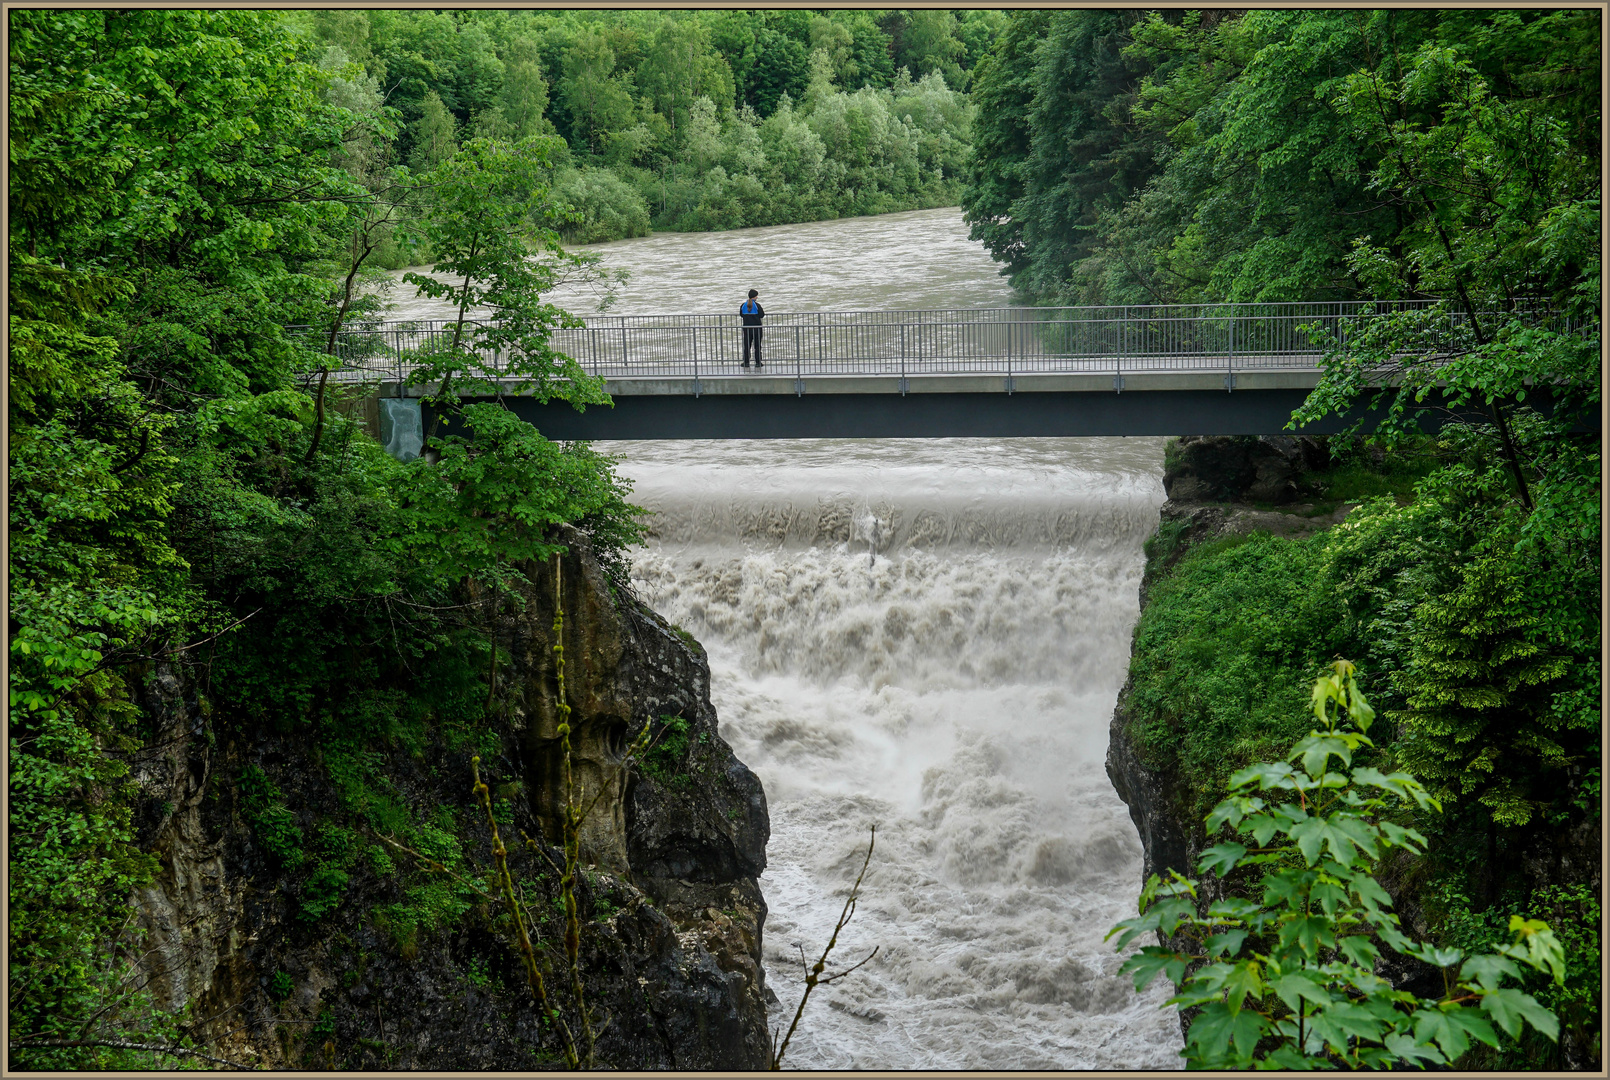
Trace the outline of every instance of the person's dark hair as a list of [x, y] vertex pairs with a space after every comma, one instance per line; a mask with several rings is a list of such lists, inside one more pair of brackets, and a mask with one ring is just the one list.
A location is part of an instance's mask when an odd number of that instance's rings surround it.
[[758, 295], [758, 291], [754, 289], [750, 289], [748, 293], [748, 297], [752, 299]]

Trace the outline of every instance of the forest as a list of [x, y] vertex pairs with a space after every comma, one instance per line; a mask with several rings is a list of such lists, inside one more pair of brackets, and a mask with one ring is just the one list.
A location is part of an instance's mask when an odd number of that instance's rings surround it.
[[[300, 13], [287, 21], [312, 63], [328, 76], [330, 100], [390, 124], [387, 161], [421, 171], [443, 159], [464, 139], [558, 136], [553, 190], [580, 215], [561, 230], [568, 241], [584, 243], [642, 235], [653, 229], [688, 231], [735, 228], [955, 205], [970, 138], [969, 77], [1006, 20], [996, 11], [435, 11], [329, 10]], [[403, 256], [388, 244], [376, 255], [379, 263], [396, 267]]]
[[[1322, 379], [1295, 420], [1307, 422], [1371, 402], [1385, 411], [1333, 445], [1323, 506], [1360, 502], [1342, 526], [1305, 540], [1253, 536], [1218, 540], [1179, 556], [1180, 525], [1164, 526], [1148, 553], [1169, 571], [1153, 589], [1137, 630], [1131, 672], [1136, 737], [1150, 766], [1175, 778], [1183, 815], [1200, 823], [1240, 768], [1275, 758], [1313, 722], [1305, 709], [1315, 677], [1339, 657], [1350, 661], [1387, 726], [1367, 760], [1416, 775], [1443, 804], [1408, 815], [1431, 846], [1397, 873], [1400, 905], [1419, 910], [1425, 934], [1448, 947], [1489, 947], [1508, 939], [1510, 913], [1550, 921], [1565, 942], [1569, 977], [1528, 983], [1563, 1023], [1558, 1044], [1533, 1033], [1469, 1050], [1463, 1066], [1598, 1068], [1600, 1049], [1601, 798], [1600, 525], [1600, 14], [1586, 11], [1014, 11], [999, 44], [974, 72], [974, 149], [961, 202], [973, 230], [1028, 298], [1042, 304], [1154, 304], [1295, 301], [1415, 301], [1392, 317], [1361, 318], [1344, 343], [1330, 339]], [[1463, 418], [1429, 435], [1421, 425], [1465, 406]]]
[[[553, 444], [496, 406], [467, 406], [478, 438], [433, 440], [429, 460], [394, 461], [370, 435], [350, 393], [327, 379], [338, 329], [377, 314], [367, 286], [379, 268], [434, 262], [463, 278], [456, 288], [425, 277], [416, 285], [499, 314], [431, 359], [443, 406], [455, 409], [476, 344], [515, 350], [535, 392], [585, 405], [602, 401], [599, 384], [547, 347], [547, 332], [571, 317], [541, 299], [561, 276], [590, 270], [562, 244], [643, 234], [651, 228], [719, 228], [954, 204], [968, 138], [967, 81], [1005, 18], [994, 12], [150, 11], [19, 11], [10, 14], [9, 452], [10, 474], [10, 1064], [27, 1068], [144, 1066], [198, 1059], [193, 1017], [163, 1006], [139, 972], [143, 946], [127, 901], [161, 869], [151, 846], [184, 809], [146, 789], [163, 754], [161, 689], [182, 673], [207, 740], [295, 737], [342, 783], [337, 816], [297, 826], [279, 786], [254, 766], [211, 776], [210, 796], [231, 799], [310, 927], [339, 908], [360, 856], [386, 868], [385, 852], [353, 831], [380, 827], [421, 850], [460, 842], [399, 807], [374, 747], [412, 756], [433, 745], [464, 755], [483, 746], [497, 656], [475, 596], [508, 596], [523, 566], [560, 552], [554, 528], [575, 525], [619, 585], [642, 523], [612, 462], [584, 444]], [[383, 918], [405, 945], [470, 906], [460, 894], [425, 881]]]
[[[1413, 816], [1430, 849], [1400, 880], [1431, 941], [1481, 949], [1505, 939], [1509, 913], [1548, 920], [1566, 947], [1566, 978], [1525, 984], [1562, 1024], [1558, 1043], [1531, 1034], [1471, 1050], [1464, 1065], [1596, 1067], [1600, 1052], [1601, 457], [1588, 417], [1600, 410], [1600, 14], [1589, 10], [1049, 11], [16, 10], [9, 12], [10, 1060], [16, 1069], [154, 1067], [153, 1046], [196, 1049], [188, 1024], [144, 988], [128, 899], [159, 871], [150, 843], [180, 809], [143, 791], [143, 770], [162, 749], [154, 686], [184, 664], [204, 673], [195, 704], [221, 742], [265, 732], [304, 743], [342, 784], [344, 818], [294, 826], [275, 787], [250, 769], [230, 778], [241, 814], [314, 933], [371, 854], [352, 829], [383, 817], [415, 847], [458, 842], [389, 803], [375, 747], [479, 746], [498, 657], [475, 602], [518, 584], [518, 566], [554, 554], [560, 524], [581, 529], [619, 583], [644, 525], [612, 460], [583, 444], [554, 444], [493, 406], [474, 405], [475, 442], [448, 436], [412, 462], [387, 457], [328, 373], [337, 330], [377, 313], [362, 287], [378, 270], [434, 262], [462, 273], [464, 285], [418, 284], [499, 310], [498, 342], [522, 355], [535, 392], [588, 406], [602, 388], [545, 346], [566, 315], [540, 298], [558, 276], [590, 269], [563, 246], [671, 230], [722, 229], [957, 204], [1025, 299], [1042, 305], [1405, 299], [1420, 305], [1334, 345], [1304, 420], [1376, 401], [1386, 419], [1336, 444], [1337, 498], [1361, 502], [1344, 527], [1308, 541], [1260, 538], [1190, 551], [1156, 590], [1138, 627], [1132, 673], [1149, 763], [1177, 776], [1198, 822], [1240, 767], [1280, 754], [1301, 732], [1315, 675], [1345, 657], [1385, 721], [1365, 761], [1414, 771], [1446, 808]], [[387, 917], [422, 936], [470, 910], [462, 895], [417, 887]], [[472, 377], [456, 341], [430, 367], [449, 410]], [[1443, 405], [1466, 408], [1466, 421], [1426, 435], [1418, 423]]]

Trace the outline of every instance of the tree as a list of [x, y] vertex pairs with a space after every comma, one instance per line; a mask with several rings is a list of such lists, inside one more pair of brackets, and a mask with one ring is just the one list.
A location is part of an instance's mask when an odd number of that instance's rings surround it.
[[[535, 137], [515, 143], [471, 139], [458, 153], [420, 176], [426, 218], [418, 231], [435, 255], [434, 273], [451, 275], [449, 282], [413, 272], [404, 276], [421, 294], [452, 302], [458, 310], [448, 340], [425, 351], [409, 378], [416, 383], [440, 382], [428, 399], [439, 408], [456, 408], [455, 378], [466, 377], [485, 390], [530, 393], [540, 401], [559, 396], [579, 407], [604, 401], [601, 379], [587, 375], [576, 361], [551, 350], [548, 337], [556, 326], [581, 326], [581, 321], [541, 298], [568, 274], [581, 274], [590, 263], [563, 250], [558, 233], [558, 208], [549, 199], [550, 170], [548, 158], [557, 141]], [[467, 315], [475, 308], [489, 308], [490, 320], [471, 325]]]
[[[1498, 1046], [1494, 1023], [1514, 1038], [1526, 1025], [1557, 1040], [1559, 1021], [1530, 995], [1502, 984], [1521, 977], [1519, 963], [1564, 980], [1563, 949], [1545, 922], [1510, 917], [1514, 942], [1485, 955], [1417, 943], [1403, 933], [1389, 895], [1370, 871], [1390, 849], [1424, 850], [1425, 836], [1379, 817], [1396, 803], [1436, 809], [1436, 800], [1409, 774], [1352, 766], [1354, 754], [1373, 745], [1366, 734], [1375, 716], [1354, 682], [1352, 665], [1340, 660], [1315, 685], [1312, 708], [1319, 726], [1294, 746], [1284, 762], [1260, 763], [1241, 770], [1230, 779], [1230, 795], [1206, 818], [1210, 838], [1225, 824], [1251, 844], [1229, 839], [1202, 852], [1197, 869], [1230, 884], [1238, 867], [1269, 867], [1255, 886], [1224, 893], [1200, 914], [1198, 883], [1174, 872], [1166, 884], [1153, 874], [1140, 898], [1141, 914], [1112, 928], [1120, 949], [1152, 930], [1166, 943], [1143, 947], [1122, 966], [1141, 990], [1163, 972], [1180, 991], [1166, 1004], [1201, 1010], [1192, 1022], [1181, 1054], [1191, 1066], [1207, 1068], [1373, 1068], [1451, 1064], [1475, 1041]], [[1446, 990], [1439, 1001], [1395, 989], [1374, 970], [1383, 953], [1377, 943], [1441, 969]]]
[[543, 75], [534, 45], [527, 39], [521, 39], [510, 48], [499, 105], [503, 118], [510, 128], [510, 137], [520, 139], [553, 133], [552, 125], [546, 116], [549, 100], [549, 86]]
[[339, 229], [355, 187], [335, 165], [347, 114], [318, 98], [322, 78], [268, 16], [254, 12], [40, 12], [19, 13], [11, 22], [10, 458], [12, 474], [10, 569], [10, 1062], [21, 1068], [149, 1067], [151, 1053], [202, 1057], [143, 991], [127, 894], [157, 868], [135, 830], [142, 789], [127, 760], [143, 744], [137, 693], [141, 666], [173, 661], [186, 634], [226, 629], [192, 577], [192, 555], [174, 540], [172, 524], [183, 496], [181, 452], [197, 430], [198, 400], [251, 414], [267, 399], [285, 404], [300, 351], [280, 330], [314, 311], [329, 282], [306, 271], [308, 259], [325, 253], [325, 226]]
[[605, 147], [607, 133], [628, 126], [632, 115], [632, 97], [624, 81], [615, 74], [616, 58], [605, 37], [600, 33], [584, 32], [576, 37], [564, 56], [561, 98], [569, 116], [574, 139], [582, 143], [590, 154], [599, 155]]
[[918, 9], [909, 13], [904, 29], [902, 51], [896, 55], [896, 63], [909, 69], [914, 78], [936, 71], [941, 72], [952, 89], [965, 89], [966, 78], [959, 61], [965, 57], [967, 47], [956, 36], [959, 24], [953, 11], [937, 9]]
[[456, 149], [458, 124], [455, 117], [448, 111], [435, 90], [426, 93], [421, 103], [421, 116], [413, 127], [413, 150], [409, 160], [415, 171], [425, 171], [451, 157]]
[[[514, 366], [554, 392], [583, 398], [596, 390], [542, 350], [557, 315], [538, 290], [577, 264], [550, 250], [541, 148], [504, 146], [486, 154], [505, 183], [480, 183], [451, 156], [431, 169], [434, 187], [410, 187], [390, 165], [394, 116], [381, 105], [374, 73], [355, 70], [343, 45], [317, 43], [277, 13], [249, 11], [20, 11], [10, 24], [12, 207], [9, 279], [11, 492], [9, 1049], [15, 1068], [151, 1067], [153, 1056], [211, 1058], [143, 989], [139, 916], [128, 895], [158, 869], [149, 847], [184, 809], [168, 803], [163, 757], [182, 740], [197, 754], [203, 783], [214, 724], [253, 739], [258, 721], [310, 732], [333, 754], [352, 738], [392, 739], [414, 699], [437, 692], [422, 666], [449, 673], [450, 698], [486, 666], [455, 616], [452, 589], [484, 567], [473, 524], [451, 552], [421, 541], [419, 520], [452, 518], [451, 499], [389, 456], [348, 417], [326, 415], [304, 390], [342, 328], [365, 308], [356, 288], [373, 247], [413, 195], [430, 195], [437, 237], [454, 266], [471, 266], [493, 243], [454, 248], [476, 212], [525, 244], [504, 244], [509, 266], [462, 282], [503, 316], [487, 339], [516, 351]], [[496, 543], [541, 544], [553, 513], [569, 514], [615, 554], [636, 534], [609, 464], [584, 446], [544, 447], [538, 435], [471, 414], [488, 435], [483, 449], [439, 448], [480, 512], [502, 513]], [[173, 676], [195, 694], [185, 729], [169, 744], [171, 715], [143, 707]], [[320, 863], [319, 893], [298, 914], [311, 921], [339, 900], [340, 870]], [[374, 12], [374, 53], [400, 61], [395, 24]]]
[[710, 30], [699, 20], [667, 14], [663, 16], [637, 74], [637, 85], [669, 124], [672, 154], [680, 150], [692, 104], [699, 97], [709, 98], [720, 115], [731, 109], [734, 91], [731, 74], [725, 62], [710, 48]]
[[1024, 220], [1012, 214], [1012, 207], [1027, 189], [1026, 167], [1033, 140], [1028, 115], [1034, 96], [1033, 72], [1036, 52], [1049, 16], [1040, 10], [1012, 12], [1003, 35], [974, 72], [973, 99], [980, 109], [975, 127], [974, 150], [961, 200], [971, 239], [981, 242], [995, 260], [1005, 264], [1003, 272], [1015, 278], [1026, 269], [1030, 255], [1023, 236]]
[[1419, 613], [1403, 680], [1407, 706], [1393, 717], [1403, 724], [1397, 754], [1403, 764], [1425, 778], [1443, 803], [1471, 796], [1486, 808], [1498, 826], [1525, 825], [1539, 808], [1552, 803], [1556, 782], [1546, 775], [1592, 752], [1584, 742], [1597, 732], [1599, 718], [1555, 707], [1576, 660], [1553, 637], [1547, 614], [1527, 596], [1525, 560], [1516, 557], [1513, 540], [1501, 533], [1463, 568], [1459, 588], [1427, 600]]
[[[1334, 105], [1377, 156], [1368, 184], [1372, 194], [1396, 209], [1401, 227], [1388, 244], [1365, 235], [1355, 240], [1348, 264], [1375, 296], [1438, 299], [1429, 310], [1360, 321], [1324, 360], [1325, 377], [1297, 417], [1307, 419], [1344, 408], [1363, 396], [1390, 403], [1389, 431], [1400, 431], [1421, 415], [1428, 392], [1442, 387], [1450, 405], [1481, 404], [1495, 425], [1522, 504], [1532, 506], [1523, 454], [1511, 431], [1508, 402], [1520, 403], [1532, 387], [1550, 385], [1566, 416], [1598, 404], [1599, 192], [1596, 141], [1571, 122], [1576, 104], [1555, 104], [1553, 63], [1579, 72], [1597, 24], [1570, 12], [1555, 12], [1538, 21], [1498, 20], [1498, 28], [1460, 19], [1385, 70], [1363, 70], [1347, 77]], [[1484, 70], [1482, 53], [1492, 29], [1514, 30], [1529, 68]], [[1537, 50], [1544, 39], [1556, 43], [1547, 60]]]
[[799, 41], [769, 26], [761, 26], [756, 30], [752, 41], [743, 51], [734, 67], [738, 97], [763, 117], [771, 115], [784, 95], [797, 99], [805, 90], [809, 76], [809, 53], [807, 47]]
[[834, 80], [842, 84], [855, 84], [860, 73], [859, 67], [853, 56], [854, 37], [850, 28], [843, 20], [821, 15], [812, 17], [810, 46], [812, 53], [820, 52], [824, 54], [833, 71]]
[[1045, 41], [1037, 50], [1033, 98], [1026, 124], [1034, 134], [1023, 168], [1024, 192], [1011, 205], [1011, 216], [1023, 218], [1023, 243], [1032, 256], [1019, 285], [1035, 295], [1049, 297], [1059, 294], [1070, 268], [1090, 254], [1094, 228], [1103, 210], [1114, 209], [1144, 186], [1155, 170], [1155, 158], [1145, 141], [1132, 138], [1124, 119], [1145, 68], [1125, 60], [1124, 51], [1135, 15], [1113, 11], [1071, 11], [1054, 14], [1047, 25]]

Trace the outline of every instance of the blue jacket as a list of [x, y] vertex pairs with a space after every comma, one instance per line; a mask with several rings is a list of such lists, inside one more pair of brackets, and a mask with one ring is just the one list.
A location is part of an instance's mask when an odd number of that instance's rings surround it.
[[757, 300], [747, 300], [740, 306], [739, 311], [743, 324], [747, 326], [759, 326], [764, 315], [764, 310]]

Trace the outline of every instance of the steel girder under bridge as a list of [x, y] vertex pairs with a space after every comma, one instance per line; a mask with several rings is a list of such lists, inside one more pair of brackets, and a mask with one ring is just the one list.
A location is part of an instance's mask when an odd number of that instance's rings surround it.
[[[764, 368], [741, 370], [741, 336], [737, 315], [594, 316], [581, 327], [556, 329], [549, 344], [603, 379], [615, 405], [578, 412], [564, 403], [505, 398], [516, 413], [554, 439], [1270, 434], [1281, 432], [1318, 378], [1323, 342], [1356, 334], [1363, 321], [1426, 307], [1416, 304], [1322, 303], [790, 313], [768, 315], [763, 337]], [[343, 333], [337, 340], [341, 381], [380, 382], [380, 397], [420, 396], [433, 388], [407, 385], [414, 357], [443, 343], [451, 322], [389, 323]], [[1439, 314], [1438, 333], [1455, 342], [1467, 332], [1461, 315]], [[1306, 430], [1318, 434], [1342, 429], [1353, 417], [1333, 417]], [[494, 373], [507, 367], [506, 357], [486, 351], [480, 357]]]

